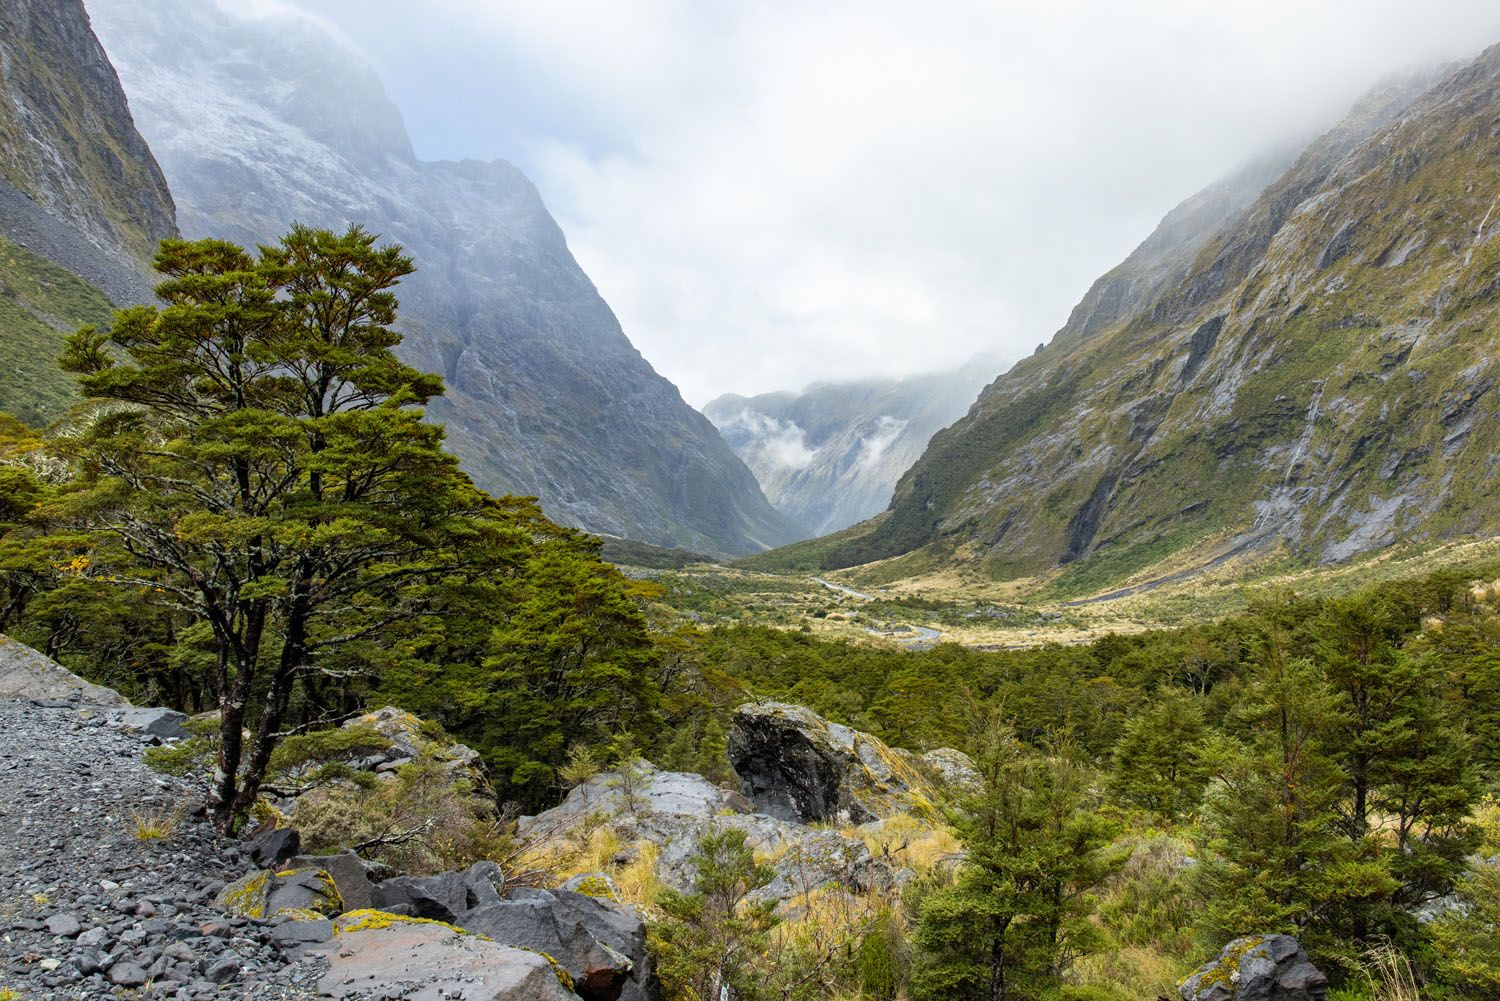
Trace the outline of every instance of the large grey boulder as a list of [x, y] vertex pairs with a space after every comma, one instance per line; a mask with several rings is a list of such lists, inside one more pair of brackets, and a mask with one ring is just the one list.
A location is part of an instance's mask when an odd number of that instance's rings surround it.
[[155, 742], [185, 739], [190, 735], [183, 725], [188, 717], [183, 713], [163, 707], [141, 707], [125, 706], [109, 710], [106, 717], [110, 725], [120, 729], [134, 732], [149, 738], [156, 738]]
[[1296, 938], [1287, 934], [1238, 938], [1226, 945], [1217, 957], [1201, 967], [1178, 985], [1181, 1001], [1326, 1001], [1328, 994], [1327, 977], [1314, 966]]
[[411, 1001], [443, 1001], [459, 997], [472, 1001], [577, 1001], [577, 996], [565, 987], [557, 969], [541, 954], [489, 941], [435, 923], [407, 921], [365, 912], [338, 920], [339, 933], [327, 944], [311, 947], [326, 956], [330, 967], [317, 984], [320, 991], [331, 998], [370, 997], [402, 998]]
[[751, 805], [739, 794], [719, 788], [697, 774], [659, 771], [647, 762], [637, 762], [628, 773], [601, 773], [574, 788], [560, 805], [541, 814], [519, 819], [518, 834], [536, 843], [562, 842], [607, 823], [623, 842], [622, 858], [632, 857], [639, 845], [647, 843], [657, 846], [654, 874], [665, 884], [677, 890], [690, 890], [697, 875], [690, 861], [703, 834], [725, 829], [743, 830], [747, 843], [760, 857], [775, 858], [778, 878], [765, 893], [784, 900], [835, 881], [859, 892], [888, 888], [899, 883], [904, 874], [870, 855], [863, 842], [796, 822], [744, 810]]
[[339, 854], [318, 856], [310, 855], [295, 856], [287, 860], [286, 865], [290, 868], [305, 868], [320, 869], [328, 873], [333, 880], [346, 911], [373, 908], [373, 892], [375, 883], [392, 877], [397, 874], [387, 866], [365, 860], [353, 852], [347, 850]]
[[0, 698], [51, 700], [71, 700], [102, 706], [128, 706], [127, 700], [111, 689], [89, 683], [41, 653], [0, 634]]
[[963, 785], [974, 770], [963, 754], [948, 748], [925, 759], [908, 751], [890, 747], [874, 736], [826, 720], [805, 707], [775, 701], [744, 704], [737, 709], [728, 742], [729, 758], [742, 783], [742, 790], [759, 811], [784, 820], [802, 822], [862, 823], [904, 813], [936, 820], [936, 802], [946, 795], [950, 786]]
[[223, 888], [216, 897], [216, 906], [231, 914], [252, 919], [269, 919], [283, 913], [303, 919], [340, 914], [345, 909], [334, 882], [327, 872], [320, 869], [305, 868], [281, 871], [263, 870], [250, 873]]
[[645, 1001], [659, 997], [646, 949], [646, 927], [633, 910], [573, 892], [517, 888], [509, 898], [474, 910], [462, 916], [461, 927], [497, 941], [549, 955], [563, 967], [572, 978], [574, 991], [586, 1001]]
[[504, 876], [498, 865], [492, 862], [478, 862], [463, 872], [448, 872], [426, 877], [401, 876], [385, 880], [375, 885], [370, 894], [371, 906], [381, 911], [450, 923], [458, 922], [463, 915], [475, 908], [499, 902]]

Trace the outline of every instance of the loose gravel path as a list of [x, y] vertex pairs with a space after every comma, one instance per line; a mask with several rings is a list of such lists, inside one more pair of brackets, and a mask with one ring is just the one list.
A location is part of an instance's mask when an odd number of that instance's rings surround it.
[[[321, 958], [291, 962], [275, 942], [276, 924], [226, 917], [212, 902], [225, 883], [254, 868], [236, 845], [189, 815], [202, 795], [187, 785], [152, 772], [142, 762], [143, 738], [108, 727], [98, 710], [85, 706], [0, 698], [0, 998], [8, 988], [25, 1001], [89, 998], [226, 998], [283, 999], [319, 997], [313, 985], [327, 966]], [[140, 837], [139, 823], [166, 823], [165, 838]]]

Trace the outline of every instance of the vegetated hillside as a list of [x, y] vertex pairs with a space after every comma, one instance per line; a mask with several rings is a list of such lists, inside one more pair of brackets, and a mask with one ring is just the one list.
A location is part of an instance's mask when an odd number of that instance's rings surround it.
[[750, 473], [703, 417], [641, 357], [577, 262], [535, 188], [514, 166], [502, 161], [425, 162], [415, 156], [401, 117], [371, 66], [312, 22], [287, 15], [235, 15], [214, 4], [172, 0], [92, 0], [91, 9], [144, 130], [174, 187], [185, 233], [251, 243], [273, 239], [294, 221], [336, 227], [357, 222], [406, 247], [420, 270], [401, 286], [405, 360], [445, 376], [449, 389], [430, 413], [448, 425], [450, 443], [476, 481], [489, 490], [539, 496], [550, 516], [592, 531], [715, 553], [751, 553], [807, 534], [771, 507]]
[[63, 334], [83, 323], [107, 321], [110, 302], [124, 306], [150, 297], [146, 265], [158, 240], [176, 233], [173, 203], [160, 170], [135, 126], [118, 80], [91, 28], [81, 0], [7, 0], [0, 4], [0, 408], [37, 424], [58, 416], [73, 398], [73, 382], [54, 365]]
[[1500, 48], [1436, 78], [1387, 85], [1367, 97], [1342, 124], [1315, 141], [1245, 209], [1209, 232], [1152, 256], [1148, 280], [1124, 283], [1174, 219], [1095, 289], [1054, 342], [991, 385], [963, 421], [939, 435], [898, 486], [889, 514], [825, 556], [825, 565], [851, 565], [929, 547], [981, 561], [993, 574], [1022, 574], [1087, 560], [1091, 579], [1118, 578], [1192, 546], [1201, 562], [1284, 542], [1303, 557], [1333, 562], [1404, 539], [1422, 540], [1493, 531], [1500, 520], [1500, 499], [1493, 489], [1500, 426], [1494, 420], [1500, 325], [1500, 172]]
[[768, 498], [781, 511], [821, 536], [868, 518], [887, 507], [896, 481], [923, 452], [932, 434], [962, 416], [978, 392], [993, 375], [996, 363], [987, 358], [977, 358], [955, 371], [892, 379], [813, 384], [800, 392], [775, 392], [748, 398], [730, 393], [713, 400], [703, 410], [755, 474]]

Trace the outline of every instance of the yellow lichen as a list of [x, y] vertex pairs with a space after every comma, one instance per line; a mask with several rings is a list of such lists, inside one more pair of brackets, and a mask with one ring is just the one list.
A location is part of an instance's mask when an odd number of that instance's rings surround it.
[[1234, 976], [1238, 971], [1245, 955], [1264, 943], [1264, 938], [1257, 936], [1251, 936], [1227, 948], [1223, 956], [1218, 959], [1214, 968], [1204, 974], [1198, 985], [1198, 990], [1201, 992], [1219, 984], [1234, 984]]
[[574, 980], [564, 967], [553, 957], [545, 951], [529, 949], [521, 946], [511, 946], [522, 951], [531, 952], [540, 956], [547, 961], [561, 986], [569, 992], [573, 992], [575, 988]]
[[225, 890], [223, 899], [225, 909], [242, 917], [257, 919], [264, 917], [265, 896], [267, 884], [271, 874], [265, 870], [248, 876]]
[[[459, 935], [473, 934], [457, 926], [441, 921], [396, 914], [376, 909], [367, 908], [347, 912], [335, 920], [335, 933], [349, 933], [368, 930], [381, 930], [396, 925], [431, 925], [440, 927]], [[489, 940], [487, 936], [479, 935], [475, 938]]]

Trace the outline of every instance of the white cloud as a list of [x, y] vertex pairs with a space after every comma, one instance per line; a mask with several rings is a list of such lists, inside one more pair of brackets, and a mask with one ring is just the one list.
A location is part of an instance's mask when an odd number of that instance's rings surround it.
[[886, 415], [880, 417], [875, 428], [861, 440], [856, 465], [861, 470], [873, 470], [879, 465], [886, 452], [908, 425], [909, 421]]
[[1326, 125], [1376, 78], [1415, 64], [1467, 54], [1500, 37], [1500, 8], [1490, 0], [1266, 0], [1258, 4], [1205, 4], [1198, 0], [1056, 0], [1048, 5], [959, 0], [919, 6], [887, 0], [705, 4], [684, 0], [525, 2], [521, 0], [302, 0], [340, 23], [379, 63], [426, 156], [506, 156], [533, 175], [581, 261], [646, 357], [698, 404], [721, 392], [794, 388], [816, 379], [899, 374], [955, 366], [980, 349], [1014, 360], [1051, 335], [1092, 279], [1122, 258], [1175, 202], [1275, 142]]
[[777, 467], [789, 470], [799, 470], [807, 468], [815, 458], [818, 450], [807, 445], [805, 430], [793, 421], [783, 421], [765, 414], [746, 408], [730, 419], [719, 423], [721, 430], [733, 441], [746, 440], [753, 443], [753, 450]]

